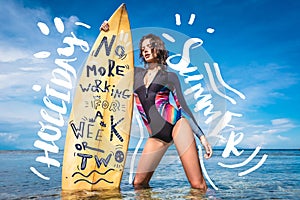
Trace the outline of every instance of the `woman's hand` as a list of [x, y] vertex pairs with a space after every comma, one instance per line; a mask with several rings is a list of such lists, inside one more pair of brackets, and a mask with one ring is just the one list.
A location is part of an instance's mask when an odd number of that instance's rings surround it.
[[105, 32], [109, 31], [109, 26], [108, 21], [105, 20], [100, 27], [100, 31], [104, 31]]
[[211, 158], [211, 157], [213, 153], [212, 147], [211, 146], [204, 135], [203, 134], [200, 138], [200, 140], [204, 148], [206, 153], [204, 154], [204, 158], [208, 159]]

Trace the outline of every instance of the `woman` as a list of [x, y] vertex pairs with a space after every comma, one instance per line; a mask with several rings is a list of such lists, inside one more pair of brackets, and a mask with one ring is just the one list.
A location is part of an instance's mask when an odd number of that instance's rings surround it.
[[[180, 157], [184, 170], [192, 188], [197, 188], [206, 191], [207, 186], [203, 177], [201, 169], [197, 150], [193, 132], [199, 137], [201, 142], [205, 149], [206, 153], [204, 157], [208, 159], [212, 156], [212, 149], [189, 109], [182, 94], [180, 83], [176, 74], [167, 71], [166, 60], [168, 56], [168, 52], [165, 48], [164, 42], [157, 36], [150, 34], [142, 38], [139, 45], [140, 51], [140, 57], [145, 64], [146, 69], [140, 68], [135, 68], [134, 83], [134, 95], [137, 107], [146, 126], [149, 133], [149, 137], [145, 145], [139, 161], [135, 178], [133, 183], [136, 188], [143, 187], [149, 187], [149, 182], [162, 157], [170, 145], [174, 143]], [[172, 93], [178, 109], [175, 109], [169, 102], [169, 94]], [[109, 26], [106, 20], [101, 26], [99, 30], [109, 31]], [[190, 118], [189, 122], [184, 115], [186, 114]]]

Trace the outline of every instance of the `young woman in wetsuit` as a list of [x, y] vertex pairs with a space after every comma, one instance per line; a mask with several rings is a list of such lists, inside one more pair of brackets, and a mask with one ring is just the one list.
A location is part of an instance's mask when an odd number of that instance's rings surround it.
[[[134, 81], [134, 95], [137, 107], [141, 115], [143, 121], [146, 126], [149, 133], [149, 137], [146, 142], [141, 156], [138, 165], [135, 178], [133, 183], [136, 188], [143, 187], [149, 187], [149, 183], [152, 176], [162, 157], [170, 145], [174, 143], [180, 157], [184, 170], [192, 188], [197, 188], [206, 191], [207, 187], [201, 170], [194, 134], [199, 138], [206, 151], [204, 157], [207, 159], [212, 156], [212, 150], [211, 146], [206, 139], [201, 129], [198, 125], [186, 103], [182, 93], [180, 83], [176, 74], [167, 71], [166, 60], [168, 56], [168, 52], [165, 48], [164, 42], [157, 36], [150, 34], [142, 38], [139, 45], [140, 51], [140, 57], [145, 64], [145, 68], [135, 68]], [[169, 101], [169, 95], [171, 92], [177, 107], [177, 109], [172, 106]], [[109, 26], [106, 21], [101, 25], [100, 30], [109, 31]]]

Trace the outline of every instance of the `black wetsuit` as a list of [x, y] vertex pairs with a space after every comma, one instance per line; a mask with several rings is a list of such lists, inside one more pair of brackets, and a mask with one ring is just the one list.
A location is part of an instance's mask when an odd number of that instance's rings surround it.
[[[172, 131], [174, 126], [178, 120], [182, 117], [188, 117], [189, 121], [194, 133], [199, 137], [204, 134], [198, 125], [191, 112], [187, 105], [182, 93], [180, 83], [178, 78], [175, 73], [161, 70], [158, 71], [151, 84], [146, 89], [144, 82], [144, 77], [147, 71], [144, 69], [135, 67], [134, 90], [134, 95], [137, 107], [148, 130], [151, 137], [156, 138], [168, 143], [173, 140], [172, 135]], [[169, 102], [169, 95], [171, 91], [178, 110]]]

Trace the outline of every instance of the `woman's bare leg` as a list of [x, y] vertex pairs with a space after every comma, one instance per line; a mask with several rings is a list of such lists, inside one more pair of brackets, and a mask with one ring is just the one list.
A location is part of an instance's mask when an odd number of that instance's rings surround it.
[[136, 188], [145, 187], [149, 187], [149, 182], [152, 176], [162, 157], [170, 145], [170, 144], [164, 142], [160, 140], [153, 138], [148, 138], [148, 139], [144, 147], [144, 149], [140, 158], [137, 169], [135, 178], [133, 183]]
[[182, 163], [184, 169], [187, 177], [190, 183], [192, 188], [196, 188], [205, 191], [207, 190], [207, 186], [203, 176], [202, 171], [200, 165], [196, 144], [192, 130], [188, 122], [185, 118], [181, 118], [175, 125], [172, 133], [174, 142]]

